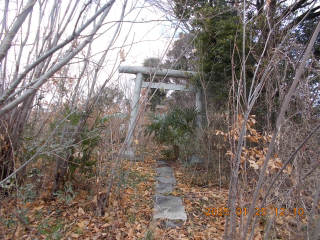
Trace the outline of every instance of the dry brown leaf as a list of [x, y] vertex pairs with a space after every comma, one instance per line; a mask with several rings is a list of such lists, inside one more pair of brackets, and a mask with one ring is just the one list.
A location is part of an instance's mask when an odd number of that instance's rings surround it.
[[134, 235], [134, 231], [133, 228], [130, 228], [128, 232], [128, 236], [131, 237]]
[[100, 231], [95, 225], [93, 230], [97, 233], [100, 232]]
[[44, 206], [42, 204], [41, 206], [35, 207], [34, 210], [39, 210], [43, 208]]
[[121, 234], [122, 233], [118, 233], [116, 237], [116, 240], [121, 240], [122, 239]]
[[259, 168], [258, 164], [254, 161], [252, 160], [248, 160], [250, 164], [250, 167], [252, 167], [257, 170], [258, 168], [259, 170]]
[[289, 163], [286, 168], [285, 170], [284, 168], [284, 172], [290, 174], [291, 174], [291, 173], [293, 169], [293, 168]]
[[78, 222], [76, 225], [80, 228], [84, 228], [85, 224], [85, 221], [81, 220], [83, 221]]
[[102, 225], [101, 228], [106, 228], [111, 225], [110, 223], [106, 223]]
[[133, 189], [129, 188], [127, 189], [126, 190], [127, 195], [128, 194], [132, 194], [133, 193]]
[[69, 236], [73, 238], [79, 238], [80, 235], [79, 234], [71, 233]]
[[133, 213], [137, 213], [137, 210], [133, 208], [130, 208], [128, 211], [128, 212]]
[[79, 206], [78, 213], [78, 214], [83, 215], [85, 214], [84, 210], [80, 207]]

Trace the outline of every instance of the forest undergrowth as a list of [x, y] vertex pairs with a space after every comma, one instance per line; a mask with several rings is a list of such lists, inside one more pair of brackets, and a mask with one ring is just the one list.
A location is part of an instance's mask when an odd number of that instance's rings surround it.
[[[228, 197], [227, 183], [220, 188], [218, 184], [213, 181], [205, 184], [199, 182], [199, 176], [205, 176], [204, 165], [195, 165], [187, 168], [178, 161], [167, 161], [174, 170], [174, 174], [177, 180], [177, 186], [171, 194], [182, 198], [188, 218], [180, 227], [164, 229], [162, 221], [153, 221], [153, 196], [155, 192], [155, 173], [156, 161], [162, 158], [161, 151], [164, 147], [150, 143], [148, 147], [140, 150], [140, 154], [145, 156], [143, 162], [132, 162], [124, 159], [119, 170], [119, 177], [113, 187], [104, 216], [98, 218], [95, 213], [96, 197], [94, 186], [83, 183], [75, 183], [67, 182], [64, 189], [58, 192], [56, 198], [52, 197], [50, 188], [46, 188], [37, 196], [33, 190], [34, 186], [32, 181], [16, 192], [20, 193], [7, 198], [1, 201], [1, 220], [0, 230], [2, 239], [132, 239], [221, 239], [224, 233], [225, 217], [229, 212], [227, 207]], [[255, 230], [254, 239], [261, 239], [265, 230], [267, 220], [273, 216], [271, 207], [266, 209], [266, 214], [259, 210], [259, 225]], [[278, 216], [275, 222], [278, 230], [278, 238], [284, 239], [280, 236], [286, 236], [286, 225], [294, 221], [293, 216]], [[238, 221], [245, 221], [247, 212], [246, 205], [251, 199], [243, 199], [243, 206], [237, 208]]]
[[[44, 189], [40, 194], [36, 196], [35, 185], [31, 181], [19, 189], [18, 194], [8, 197], [1, 201], [1, 223], [0, 227], [1, 239], [208, 239], [214, 239], [222, 236], [224, 229], [224, 216], [205, 216], [206, 208], [212, 207], [221, 208], [226, 205], [228, 188], [219, 190], [215, 187], [209, 186], [204, 187], [192, 185], [190, 181], [185, 182], [186, 176], [185, 171], [178, 162], [170, 161], [177, 179], [177, 186], [171, 194], [182, 197], [187, 214], [189, 219], [180, 227], [165, 229], [160, 221], [153, 221], [153, 197], [155, 190], [155, 172], [156, 160], [161, 158], [160, 151], [164, 148], [154, 145], [144, 152], [145, 157], [144, 162], [132, 162], [128, 160], [123, 160], [119, 172], [120, 177], [114, 185], [104, 216], [98, 218], [95, 213], [96, 199], [94, 186], [83, 183], [65, 183], [64, 189], [58, 192], [56, 198], [52, 197], [50, 187]], [[125, 174], [130, 167], [130, 172], [126, 181]]]

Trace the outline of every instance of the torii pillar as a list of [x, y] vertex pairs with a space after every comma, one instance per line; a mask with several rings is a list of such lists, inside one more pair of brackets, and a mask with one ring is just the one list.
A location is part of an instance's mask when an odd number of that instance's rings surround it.
[[[196, 72], [190, 71], [183, 71], [167, 69], [160, 69], [143, 67], [131, 66], [119, 66], [119, 73], [127, 73], [136, 75], [134, 93], [131, 106], [132, 108], [127, 136], [128, 142], [127, 150], [128, 149], [126, 154], [129, 156], [134, 156], [133, 151], [129, 150], [131, 148], [133, 132], [135, 128], [138, 110], [139, 99], [142, 87], [149, 88], [162, 88], [166, 90], [189, 91], [196, 92], [196, 101], [195, 105], [198, 110], [202, 111], [202, 90], [196, 88], [192, 86], [171, 84], [162, 83], [158, 83], [144, 82], [143, 79], [144, 76], [148, 76], [152, 77], [154, 76], [180, 78], [187, 78], [196, 74]], [[202, 121], [201, 116], [198, 116], [197, 123], [198, 128], [201, 132], [202, 128]]]

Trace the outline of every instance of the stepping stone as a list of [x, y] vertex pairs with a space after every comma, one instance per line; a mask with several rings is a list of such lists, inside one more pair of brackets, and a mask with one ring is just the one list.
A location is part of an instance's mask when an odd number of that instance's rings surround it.
[[129, 149], [130, 150], [125, 150], [122, 157], [124, 159], [130, 159], [134, 158], [135, 154], [133, 150]]
[[183, 207], [181, 198], [173, 196], [166, 196], [159, 194], [155, 194], [154, 199], [154, 211], [155, 209], [154, 219], [159, 219], [180, 220], [185, 221], [187, 220], [187, 216], [185, 212], [184, 205]]
[[162, 165], [167, 165], [167, 162], [163, 161], [156, 161], [157, 168], [158, 167]]
[[155, 192], [158, 193], [162, 194], [167, 193], [173, 192], [171, 191], [175, 188], [174, 187], [172, 184], [157, 182], [156, 184], [156, 188]]
[[157, 171], [158, 176], [162, 176], [162, 177], [166, 176], [173, 177], [173, 169], [170, 167], [159, 167], [161, 168], [156, 168], [156, 173]]
[[175, 185], [176, 183], [176, 181], [174, 177], [167, 177], [169, 178], [165, 177], [156, 177], [156, 181], [160, 181], [158, 182], [162, 183]]

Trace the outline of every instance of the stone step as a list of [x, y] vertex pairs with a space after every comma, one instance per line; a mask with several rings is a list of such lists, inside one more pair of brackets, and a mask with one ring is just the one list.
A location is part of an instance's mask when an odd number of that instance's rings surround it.
[[172, 196], [167, 196], [159, 194], [155, 194], [154, 199], [154, 211], [155, 209], [154, 219], [159, 219], [180, 220], [185, 221], [187, 220], [187, 216], [185, 212], [185, 210], [180, 197]]
[[163, 161], [156, 161], [156, 166], [158, 167], [162, 166], [167, 165], [167, 162]]
[[158, 181], [162, 183], [171, 184], [175, 185], [176, 183], [176, 181], [174, 177], [156, 177], [156, 181]]
[[156, 193], [154, 196], [154, 219], [162, 219], [166, 221], [165, 226], [168, 227], [173, 227], [181, 225], [183, 221], [187, 221], [187, 216], [185, 212], [185, 209], [183, 205], [180, 197], [169, 195], [161, 195], [164, 194], [168, 194], [172, 192], [176, 184], [176, 180], [173, 173], [173, 169], [171, 167], [165, 166], [167, 163], [163, 161], [157, 161], [157, 166], [156, 171], [158, 176], [156, 178]]
[[172, 192], [176, 183], [176, 181], [173, 175], [173, 169], [170, 167], [157, 167], [156, 170], [158, 177], [156, 177], [157, 182], [156, 185], [156, 193], [158, 193], [163, 194]]
[[173, 169], [170, 167], [158, 167], [160, 168], [156, 168], [156, 171], [158, 176], [162, 176], [164, 177], [166, 176], [173, 177]]
[[167, 194], [172, 192], [174, 188], [174, 185], [170, 183], [165, 183], [157, 182], [156, 184], [156, 188], [155, 192], [158, 193], [163, 194]]

